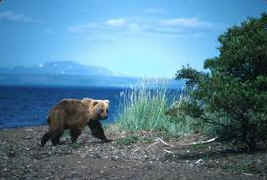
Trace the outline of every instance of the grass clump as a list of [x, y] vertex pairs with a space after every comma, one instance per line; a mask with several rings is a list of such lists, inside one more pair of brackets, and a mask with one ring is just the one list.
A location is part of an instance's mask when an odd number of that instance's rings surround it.
[[123, 138], [121, 138], [117, 140], [117, 144], [122, 145], [129, 145], [137, 143], [137, 142], [139, 139], [140, 138], [136, 135], [131, 135]]
[[77, 149], [81, 148], [81, 144], [76, 143], [72, 143], [71, 146], [73, 149]]
[[185, 121], [183, 116], [170, 116], [166, 115], [170, 105], [177, 99], [179, 99], [179, 91], [171, 90], [173, 91], [167, 89], [167, 81], [153, 80], [141, 80], [143, 81], [136, 86], [121, 92], [121, 112], [118, 120], [116, 123], [119, 125], [120, 129], [126, 130], [134, 132], [141, 131], [152, 131], [161, 132], [169, 136], [179, 136], [192, 131], [192, 129], [188, 123], [190, 121]]

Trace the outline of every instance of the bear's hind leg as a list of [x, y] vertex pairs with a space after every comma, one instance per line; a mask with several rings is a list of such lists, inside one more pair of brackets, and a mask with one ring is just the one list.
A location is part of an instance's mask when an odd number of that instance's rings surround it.
[[91, 130], [93, 136], [100, 139], [105, 142], [108, 142], [112, 140], [108, 140], [106, 137], [104, 133], [104, 131], [101, 124], [98, 120], [91, 120], [88, 124], [88, 125]]
[[76, 128], [72, 128], [70, 131], [70, 132], [72, 143], [76, 143], [77, 140], [81, 133], [81, 130]]

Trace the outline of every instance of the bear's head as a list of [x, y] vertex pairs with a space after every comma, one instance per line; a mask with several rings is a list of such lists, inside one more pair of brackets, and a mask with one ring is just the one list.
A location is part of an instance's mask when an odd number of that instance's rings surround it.
[[82, 98], [82, 103], [87, 105], [89, 109], [89, 110], [93, 115], [94, 116], [93, 119], [98, 120], [103, 120], [108, 118], [109, 102], [110, 104], [109, 100], [98, 100], [86, 98], [84, 98], [83, 100]]
[[109, 100], [97, 100], [93, 102], [94, 112], [98, 116], [97, 119], [102, 120], [107, 119], [108, 117], [109, 104]]

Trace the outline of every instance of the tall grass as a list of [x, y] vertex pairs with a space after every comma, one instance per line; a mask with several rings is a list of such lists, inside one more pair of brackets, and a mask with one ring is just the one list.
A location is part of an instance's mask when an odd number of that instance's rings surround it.
[[159, 131], [165, 133], [170, 136], [178, 136], [192, 131], [191, 127], [183, 117], [176, 116], [178, 117], [169, 116], [165, 114], [170, 106], [175, 100], [179, 100], [180, 94], [177, 90], [177, 94], [170, 94], [167, 88], [167, 81], [161, 80], [143, 80], [138, 84], [131, 88], [121, 92], [120, 97], [121, 95], [121, 112], [119, 118], [117, 122], [120, 128], [131, 131], [138, 131], [142, 130], [149, 131]]

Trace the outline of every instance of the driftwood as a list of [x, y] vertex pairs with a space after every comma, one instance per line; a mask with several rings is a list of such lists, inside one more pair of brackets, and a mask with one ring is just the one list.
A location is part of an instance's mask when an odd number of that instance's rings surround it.
[[134, 153], [140, 150], [140, 147], [138, 147], [132, 152]]
[[202, 141], [194, 142], [186, 144], [178, 144], [184, 146], [197, 145], [206, 144], [211, 143], [217, 140], [217, 137], [204, 141]]
[[147, 150], [153, 146], [157, 144], [161, 143], [165, 145], [170, 147], [174, 147], [174, 146], [167, 143], [160, 138], [156, 138], [154, 143], [150, 144], [146, 149]]
[[[211, 143], [217, 140], [217, 137], [213, 138], [208, 140], [195, 142], [194, 142], [186, 144], [177, 144], [183, 146], [198, 145]], [[167, 143], [160, 138], [156, 138], [154, 143], [150, 144], [146, 149], [147, 150], [151, 148], [153, 146], [157, 144], [161, 143], [167, 146], [171, 147], [175, 147], [176, 146]], [[170, 151], [168, 151], [168, 153], [173, 153]], [[163, 151], [167, 152], [166, 150]]]
[[173, 152], [165, 149], [162, 151], [169, 153], [169, 154], [173, 154]]
[[162, 138], [157, 138], [156, 141], [158, 141], [165, 145], [171, 147], [175, 147], [173, 145], [169, 144], [168, 144], [161, 139]]
[[147, 150], [151, 148], [153, 146], [159, 143], [159, 141], [157, 141], [149, 145], [146, 149]]

